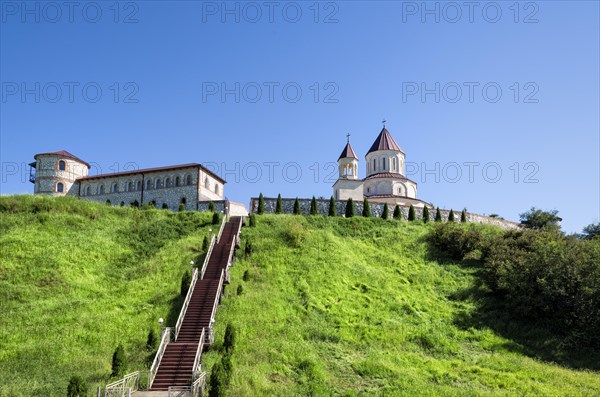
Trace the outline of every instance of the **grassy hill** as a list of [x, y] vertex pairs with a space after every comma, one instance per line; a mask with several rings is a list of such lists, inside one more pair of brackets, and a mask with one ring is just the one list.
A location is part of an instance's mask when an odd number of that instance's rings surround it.
[[[237, 330], [236, 347], [231, 357], [233, 369], [227, 395], [236, 396], [563, 396], [600, 396], [599, 355], [571, 354], [557, 350], [558, 342], [543, 329], [514, 322], [490, 305], [477, 267], [453, 262], [431, 248], [424, 238], [432, 225], [361, 218], [350, 219], [283, 215], [258, 216], [256, 227], [243, 229], [242, 247], [249, 240], [255, 250], [248, 259], [239, 259], [232, 271], [232, 280], [217, 316], [217, 340], [222, 342], [226, 324], [231, 323]], [[209, 369], [223, 356], [218, 344], [203, 360], [204, 369]], [[243, 290], [237, 294], [239, 284]]]
[[174, 325], [178, 315], [180, 280], [191, 259], [196, 259], [202, 240], [210, 227], [211, 215], [192, 212], [180, 213], [158, 210], [142, 210], [113, 207], [67, 198], [16, 196], [0, 197], [0, 397], [65, 396], [69, 377], [79, 374], [88, 382], [91, 394], [95, 395], [95, 387], [109, 382], [113, 350], [120, 343], [124, 344], [130, 370], [144, 369], [150, 352], [144, 349], [150, 327], [158, 328], [157, 318], [164, 317], [169, 325]]

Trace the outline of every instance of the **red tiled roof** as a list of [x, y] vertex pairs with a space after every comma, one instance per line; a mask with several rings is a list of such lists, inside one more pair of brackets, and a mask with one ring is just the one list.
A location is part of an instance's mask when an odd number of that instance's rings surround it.
[[221, 182], [226, 184], [226, 181], [216, 174], [202, 165], [197, 163], [188, 163], [190, 164], [185, 164], [169, 166], [142, 169], [113, 173], [94, 175], [86, 177], [78, 178], [79, 181], [85, 180], [98, 179], [110, 177], [131, 175], [154, 172], [187, 168], [201, 168], [205, 172]]
[[406, 180], [412, 182], [416, 184], [417, 183], [413, 181], [398, 173], [383, 172], [379, 173], [378, 173], [367, 176], [364, 180], [374, 179], [379, 178], [392, 178]]
[[349, 142], [348, 144], [346, 145], [338, 159], [338, 160], [344, 158], [351, 158], [358, 159]]
[[367, 154], [375, 151], [382, 150], [386, 150], [399, 151], [403, 152], [399, 145], [396, 142], [388, 130], [384, 127], [378, 136], [369, 150]]
[[61, 151], [50, 152], [40, 153], [35, 155], [34, 157], [37, 161], [37, 156], [44, 155], [56, 155], [61, 157], [70, 158], [84, 164], [89, 168], [91, 168], [90, 164], [81, 159], [67, 151], [63, 150], [59, 150]]

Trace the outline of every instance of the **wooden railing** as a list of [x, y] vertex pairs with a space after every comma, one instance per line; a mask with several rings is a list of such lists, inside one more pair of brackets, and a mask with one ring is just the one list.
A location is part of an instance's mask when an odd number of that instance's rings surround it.
[[161, 338], [161, 342], [159, 348], [155, 357], [152, 365], [149, 371], [148, 388], [151, 388], [153, 382], [159, 367], [160, 363], [171, 337], [171, 328], [167, 327], [163, 331]]
[[215, 236], [213, 235], [208, 249], [202, 266], [201, 269], [200, 278], [198, 279], [202, 280], [204, 276], [210, 257], [214, 248], [214, 247], [216, 240]]
[[131, 393], [137, 391], [139, 388], [140, 371], [137, 371], [124, 376], [122, 379], [115, 382], [109, 384], [105, 387], [104, 392], [104, 397], [127, 397], [131, 396]]
[[204, 344], [205, 332], [205, 328], [203, 327], [200, 339], [198, 345], [197, 349], [193, 366], [193, 379], [194, 381], [199, 373], [200, 373], [201, 369], [201, 358], [203, 350]]

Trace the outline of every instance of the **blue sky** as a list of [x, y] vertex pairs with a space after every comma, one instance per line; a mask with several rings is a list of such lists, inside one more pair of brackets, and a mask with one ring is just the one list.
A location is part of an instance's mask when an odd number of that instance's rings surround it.
[[419, 184], [418, 197], [444, 208], [463, 209], [486, 214], [497, 213], [512, 221], [531, 206], [559, 210], [565, 231], [574, 232], [600, 218], [599, 120], [599, 3], [594, 1], [566, 2], [473, 2], [471, 8], [463, 2], [202, 2], [198, 1], [76, 2], [71, 7], [62, 3], [1, 1], [0, 49], [2, 194], [33, 192], [33, 185], [26, 181], [27, 164], [35, 153], [65, 149], [93, 164], [95, 173], [194, 162], [205, 163], [227, 179], [226, 194], [231, 200], [247, 203], [251, 196], [330, 196], [335, 162], [350, 132], [352, 145], [361, 158], [360, 173], [364, 176], [364, 155], [382, 127], [382, 118], [407, 155], [407, 175]]

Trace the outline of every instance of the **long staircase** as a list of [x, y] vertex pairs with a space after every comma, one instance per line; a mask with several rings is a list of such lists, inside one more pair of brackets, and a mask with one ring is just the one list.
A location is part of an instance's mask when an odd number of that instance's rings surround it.
[[183, 320], [174, 341], [167, 344], [150, 388], [151, 391], [167, 391], [169, 387], [188, 386], [194, 381], [194, 373], [198, 358], [198, 351], [201, 352], [205, 344], [213, 343], [213, 325], [216, 308], [219, 302], [228, 267], [232, 260], [232, 255], [238, 240], [238, 235], [242, 221], [242, 217], [231, 217], [229, 222], [225, 223], [219, 239], [210, 254], [203, 276], [198, 276], [186, 310], [184, 306]]

